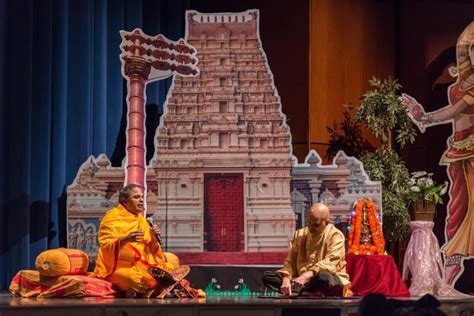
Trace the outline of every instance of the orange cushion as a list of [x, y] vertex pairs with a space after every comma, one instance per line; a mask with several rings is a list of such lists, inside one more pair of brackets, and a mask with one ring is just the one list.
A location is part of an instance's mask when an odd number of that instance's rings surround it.
[[75, 275], [86, 274], [89, 264], [89, 259], [86, 253], [77, 249], [58, 248], [42, 252], [36, 259], [35, 264], [37, 271], [43, 276], [49, 276], [49, 277], [65, 275]]

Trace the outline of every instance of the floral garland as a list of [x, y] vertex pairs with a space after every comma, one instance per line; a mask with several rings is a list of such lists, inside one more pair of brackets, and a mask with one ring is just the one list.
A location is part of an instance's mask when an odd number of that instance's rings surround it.
[[[348, 245], [349, 243], [349, 248], [348, 253], [358, 255], [369, 255], [373, 254], [377, 255], [381, 255], [385, 254], [385, 242], [375, 206], [375, 203], [365, 199], [359, 199], [351, 215], [350, 227]], [[363, 212], [364, 206], [366, 210], [372, 239], [369, 243], [360, 245], [360, 241], [362, 233], [362, 226]]]

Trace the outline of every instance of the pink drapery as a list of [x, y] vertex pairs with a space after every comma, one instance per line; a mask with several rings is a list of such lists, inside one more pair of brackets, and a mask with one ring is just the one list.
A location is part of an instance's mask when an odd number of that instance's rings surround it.
[[465, 294], [459, 292], [446, 283], [444, 277], [444, 269], [438, 241], [432, 230], [435, 223], [426, 221], [411, 221], [410, 225], [412, 233], [409, 243], [406, 250], [403, 266], [403, 278], [407, 281], [411, 272], [411, 284], [409, 291], [412, 296], [421, 296], [428, 293], [436, 296], [453, 297], [465, 296]]

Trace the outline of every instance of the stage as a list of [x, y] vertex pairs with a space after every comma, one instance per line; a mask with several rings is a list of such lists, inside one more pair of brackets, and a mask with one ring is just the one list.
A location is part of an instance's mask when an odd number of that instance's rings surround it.
[[[276, 316], [283, 315], [287, 316], [308, 315], [357, 315], [357, 310], [360, 298], [346, 299], [314, 299], [300, 298], [292, 299], [270, 298], [213, 296], [203, 299], [132, 299], [120, 298], [114, 299], [80, 298], [31, 299], [17, 298], [3, 291], [0, 295], [0, 316], [16, 315], [53, 316], [57, 315], [78, 316], [132, 315], [146, 316], [150, 315], [183, 316], [218, 316], [223, 315], [228, 316], [241, 315]], [[442, 304], [442, 310], [448, 315], [474, 315], [474, 299], [447, 299], [439, 298]]]

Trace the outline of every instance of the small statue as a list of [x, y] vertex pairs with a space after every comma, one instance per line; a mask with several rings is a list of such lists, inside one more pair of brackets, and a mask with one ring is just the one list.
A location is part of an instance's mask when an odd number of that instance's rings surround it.
[[370, 244], [372, 240], [372, 238], [370, 230], [370, 225], [368, 221], [367, 214], [367, 210], [365, 204], [363, 207], [363, 212], [362, 227], [360, 243], [363, 244]]

